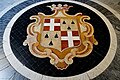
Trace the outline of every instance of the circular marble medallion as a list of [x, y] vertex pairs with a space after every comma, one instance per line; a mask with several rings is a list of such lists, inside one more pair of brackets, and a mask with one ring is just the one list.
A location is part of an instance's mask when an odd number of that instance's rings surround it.
[[[52, 2], [48, 1], [43, 1], [45, 2], [40, 2], [29, 6], [25, 8], [19, 12], [12, 18], [7, 27], [4, 34], [4, 40], [6, 40], [3, 45], [4, 46], [5, 54], [9, 57], [7, 57], [9, 61], [17, 71], [24, 75], [30, 79], [32, 79], [31, 75], [32, 76], [36, 76], [37, 78], [36, 79], [40, 78], [40, 76], [44, 75], [43, 77], [47, 76], [52, 77], [55, 79], [59, 77], [61, 79], [66, 77], [68, 78], [81, 77], [82, 80], [83, 75], [88, 77], [91, 73], [94, 74], [98, 75], [102, 72], [99, 69], [103, 70], [109, 65], [115, 54], [116, 46], [116, 36], [111, 24], [110, 23], [100, 12], [93, 8], [85, 4], [73, 1], [62, 1], [60, 2], [56, 1]], [[42, 47], [37, 47], [39, 51], [40, 51], [40, 49], [44, 54], [44, 50], [48, 49], [51, 50], [51, 53], [46, 53], [46, 55], [41, 57], [41, 55], [34, 50], [31, 45], [32, 43], [36, 41], [37, 38], [39, 44], [40, 44], [45, 48], [41, 50], [41, 48]], [[68, 37], [70, 30], [72, 33], [72, 37], [80, 37], [76, 39], [78, 40], [71, 38], [65, 39], [63, 42], [65, 43], [65, 47], [63, 49], [62, 44], [62, 37]], [[79, 49], [72, 58], [68, 58], [68, 62], [65, 57], [69, 54], [68, 52], [73, 52], [71, 51], [76, 49]], [[58, 59], [58, 61], [54, 62], [49, 61], [51, 60], [51, 59], [49, 55], [53, 53], [58, 56], [54, 59]], [[54, 27], [53, 32], [51, 26], [53, 18], [54, 20], [54, 25], [56, 20], [58, 25], [57, 26], [53, 25]], [[35, 34], [31, 37], [32, 36], [28, 33], [33, 30], [42, 34]], [[33, 25], [34, 29], [28, 28], [33, 26], [27, 26], [33, 24], [34, 24], [35, 20], [40, 23]], [[39, 16], [40, 17], [33, 20], [30, 20], [31, 15], [34, 18]], [[27, 46], [23, 45], [25, 41], [26, 40], [28, 41]], [[61, 52], [68, 51], [64, 57], [61, 57], [65, 54]], [[85, 19], [85, 23], [83, 18], [81, 17], [90, 18], [90, 20]], [[76, 54], [81, 50], [82, 54], [78, 55]], [[88, 41], [88, 42], [92, 44], [83, 44]], [[69, 59], [72, 59], [73, 62], [69, 62]], [[57, 34], [57, 39], [53, 36]], [[52, 15], [56, 12], [58, 14], [54, 15]], [[71, 39], [73, 39], [73, 44], [70, 44], [72, 43]], [[100, 65], [104, 66], [105, 64], [105, 67], [98, 66]], [[92, 78], [96, 77], [93, 74]], [[66, 31], [67, 35], [63, 33]], [[50, 24], [46, 26], [47, 23], [50, 23]], [[63, 10], [63, 13], [59, 11]], [[46, 40], [46, 34], [48, 35]], [[36, 37], [40, 35], [43, 35], [39, 37]], [[39, 42], [38, 38], [39, 39], [42, 38]], [[75, 42], [77, 42], [78, 45], [77, 46]], [[87, 50], [85, 51], [82, 52], [82, 50]], [[81, 21], [78, 21], [78, 17], [79, 19]], [[78, 32], [76, 33], [74, 35], [74, 32]], [[87, 32], [89, 32], [88, 35], [87, 34], [86, 36]], [[80, 25], [75, 25], [75, 24], [79, 24]], [[66, 15], [62, 15], [64, 14], [68, 14]], [[31, 29], [30, 31], [27, 29]], [[61, 47], [57, 47], [57, 45], [59, 46]], [[69, 47], [71, 48], [69, 51]], [[67, 4], [68, 6], [64, 5]], [[79, 35], [76, 34], [79, 33]], [[58, 42], [55, 41], [58, 40]], [[73, 7], [68, 7], [71, 6]], [[83, 14], [78, 14], [81, 13]], [[53, 45], [56, 44], [55, 46]], [[83, 46], [85, 47], [80, 47]]]

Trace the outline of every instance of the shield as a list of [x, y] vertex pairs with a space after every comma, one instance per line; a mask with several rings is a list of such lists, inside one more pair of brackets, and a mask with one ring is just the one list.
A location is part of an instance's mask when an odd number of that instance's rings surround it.
[[67, 69], [68, 66], [73, 63], [73, 59], [74, 57], [78, 57], [79, 58], [88, 56], [92, 51], [93, 49], [93, 44], [98, 45], [98, 43], [93, 34], [94, 33], [94, 29], [92, 25], [84, 20], [88, 20], [91, 18], [88, 16], [82, 15], [82, 13], [76, 13], [76, 15], [70, 15], [66, 13], [72, 6], [68, 6], [67, 4], [63, 5], [59, 4], [56, 6], [54, 3], [52, 6], [48, 6], [55, 12], [51, 15], [46, 15], [41, 12], [38, 13], [38, 15], [31, 16], [30, 19], [32, 20], [36, 20], [36, 21], [28, 25], [27, 30], [27, 34], [28, 34], [27, 38], [24, 42], [23, 45], [28, 45], [29, 47], [30, 52], [35, 56], [40, 58], [44, 58], [49, 57], [50, 59], [50, 63], [56, 67], [58, 69], [62, 70]]
[[72, 47], [70, 48], [80, 46], [80, 29], [77, 28], [80, 26], [77, 22], [77, 20], [71, 17], [70, 18], [68, 17], [62, 17], [62, 15], [59, 19], [59, 17], [49, 18], [44, 18], [44, 22], [42, 27], [43, 27], [42, 35], [41, 38], [42, 36], [40, 43], [42, 46], [55, 49], [61, 51], [62, 51], [66, 49]]

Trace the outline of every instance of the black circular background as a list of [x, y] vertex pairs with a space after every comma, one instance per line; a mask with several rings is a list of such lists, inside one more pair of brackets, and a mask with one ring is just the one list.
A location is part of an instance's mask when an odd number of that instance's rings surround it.
[[[49, 76], [60, 77], [64, 77], [77, 75], [85, 72], [95, 67], [96, 66], [103, 60], [107, 53], [110, 45], [110, 35], [106, 25], [104, 22], [97, 14], [90, 10], [84, 7], [77, 4], [65, 2], [52, 2], [48, 3], [42, 4], [32, 8], [31, 9], [27, 11], [18, 18], [14, 24], [11, 31], [10, 38], [10, 42], [12, 50], [17, 59], [24, 65], [28, 68], [38, 73]], [[95, 46], [92, 52], [89, 56], [82, 58], [74, 58], [74, 63], [67, 68], [66, 70], [62, 70], [62, 71], [57, 69], [52, 65], [50, 63], [50, 59], [48, 58], [41, 59], [41, 58], [34, 57], [29, 51], [28, 46], [23, 46], [23, 43], [26, 38], [27, 34], [27, 27], [31, 22], [35, 22], [28, 19], [33, 15], [37, 15], [39, 11], [47, 15], [49, 15], [53, 13], [50, 8], [46, 7], [47, 6], [51, 6], [53, 4], [60, 4], [58, 3], [62, 4], [66, 4], [74, 6], [73, 7], [69, 9], [68, 14], [73, 15], [79, 12], [83, 13], [83, 15], [87, 15], [91, 17], [91, 20], [87, 21], [90, 23], [94, 26], [94, 30], [95, 30], [94, 34], [99, 44], [100, 45]]]

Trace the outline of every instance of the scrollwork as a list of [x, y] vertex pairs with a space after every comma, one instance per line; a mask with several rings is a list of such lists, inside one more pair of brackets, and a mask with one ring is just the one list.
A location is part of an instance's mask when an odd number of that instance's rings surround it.
[[[39, 58], [48, 58], [46, 57], [50, 58], [50, 63], [56, 67], [58, 69], [62, 70], [67, 69], [68, 66], [73, 63], [73, 59], [74, 57], [78, 57], [79, 58], [88, 56], [92, 51], [93, 49], [93, 44], [98, 45], [98, 43], [96, 39], [95, 40], [93, 33], [94, 35], [94, 30], [93, 26], [89, 23], [84, 20], [90, 20], [90, 17], [89, 16], [85, 16], [81, 14], [83, 13], [77, 13], [77, 14], [73, 16], [74, 15], [69, 15], [65, 12], [69, 10], [64, 10], [64, 8], [58, 8], [61, 10], [56, 10], [54, 11], [56, 12], [51, 15], [46, 15], [42, 13], [38, 13], [38, 15], [31, 16], [30, 18], [31, 20], [35, 20], [35, 22], [32, 22], [32, 23], [28, 25], [27, 30], [27, 38], [24, 42], [23, 45], [28, 45], [29, 47], [29, 51], [30, 49], [31, 54]], [[43, 27], [43, 20], [45, 17], [54, 18], [52, 17], [57, 18], [54, 16], [58, 14], [58, 11], [62, 11], [64, 16], [69, 17], [76, 18], [78, 20], [79, 28], [82, 27], [79, 25], [82, 25], [86, 30], [81, 32], [80, 30], [80, 33], [81, 43], [78, 47], [68, 48], [68, 50], [66, 49], [68, 51], [62, 51], [62, 52], [55, 49], [52, 49], [48, 47], [44, 47], [40, 44], [41, 40], [42, 33]], [[61, 57], [60, 54], [64, 54], [65, 55]], [[55, 8], [53, 9], [58, 9], [56, 8]]]

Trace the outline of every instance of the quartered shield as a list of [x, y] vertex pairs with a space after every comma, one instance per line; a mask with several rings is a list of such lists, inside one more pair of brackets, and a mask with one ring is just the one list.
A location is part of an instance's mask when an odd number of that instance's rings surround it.
[[79, 26], [80, 26], [78, 23], [76, 18], [72, 17], [52, 17], [51, 15], [51, 18], [44, 18], [42, 26], [42, 32], [41, 30], [42, 34], [40, 44], [44, 47], [53, 48], [51, 49], [57, 50], [61, 52], [66, 49], [74, 47], [76, 47], [80, 46], [81, 41], [80, 38], [80, 30]]

